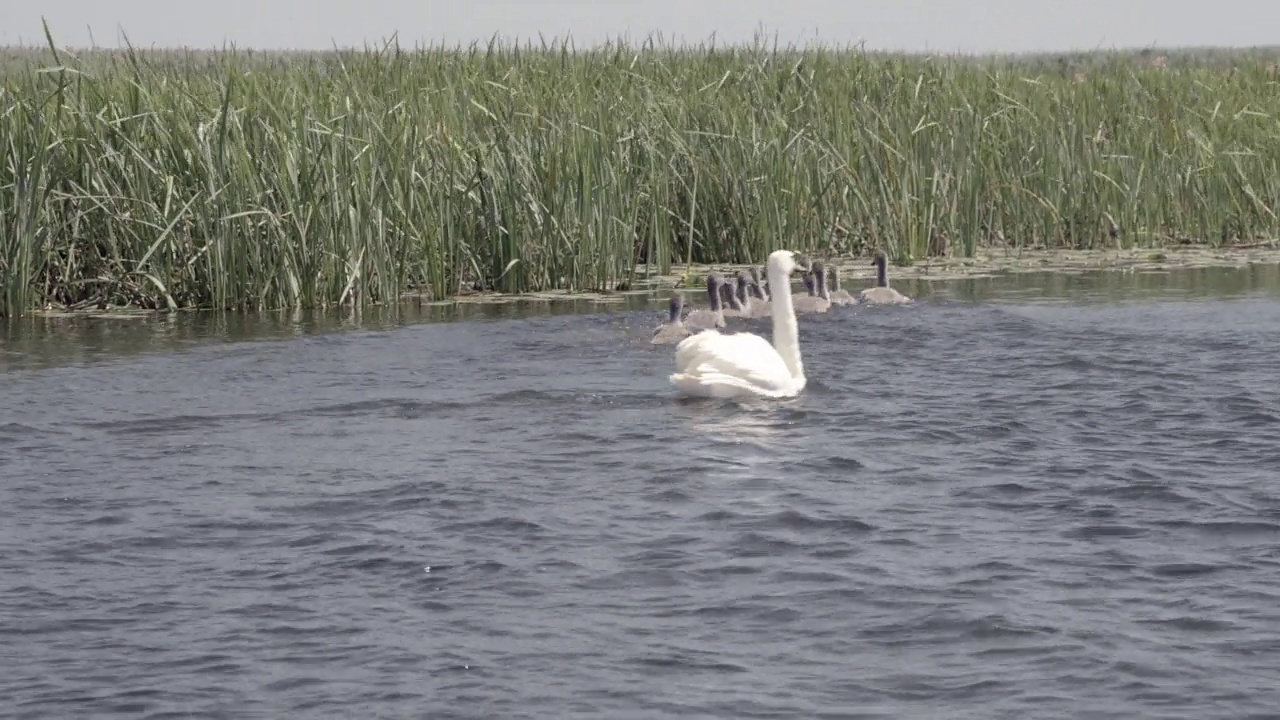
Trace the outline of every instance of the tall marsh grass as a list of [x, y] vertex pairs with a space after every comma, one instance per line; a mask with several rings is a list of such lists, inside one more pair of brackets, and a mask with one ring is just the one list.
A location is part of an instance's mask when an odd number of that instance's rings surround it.
[[876, 55], [850, 50], [739, 48], [698, 50], [618, 45], [591, 50], [501, 46], [403, 51], [395, 47], [326, 53], [67, 51], [10, 50], [0, 63], [0, 315], [46, 304], [76, 306], [99, 301], [148, 307], [276, 308], [393, 301], [408, 291], [441, 298], [465, 290], [608, 289], [632, 283], [638, 268], [663, 273], [676, 261], [758, 262], [777, 246], [841, 254], [883, 247], [897, 258], [969, 253], [983, 245], [1090, 248], [1280, 236], [1280, 78], [1262, 60], [1161, 64], [1148, 57], [1112, 55], [1067, 62]]

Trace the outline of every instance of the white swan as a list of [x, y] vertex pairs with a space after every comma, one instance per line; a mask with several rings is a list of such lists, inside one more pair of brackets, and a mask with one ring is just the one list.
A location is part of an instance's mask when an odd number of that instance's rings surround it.
[[767, 272], [770, 286], [773, 290], [772, 305], [773, 345], [758, 335], [742, 332], [726, 336], [713, 329], [703, 331], [680, 342], [675, 352], [676, 372], [669, 376], [670, 382], [682, 393], [695, 397], [726, 398], [750, 396], [777, 398], [794, 397], [802, 391], [806, 383], [798, 342], [798, 327], [791, 296], [790, 274], [799, 267], [791, 250], [777, 250], [769, 256]]

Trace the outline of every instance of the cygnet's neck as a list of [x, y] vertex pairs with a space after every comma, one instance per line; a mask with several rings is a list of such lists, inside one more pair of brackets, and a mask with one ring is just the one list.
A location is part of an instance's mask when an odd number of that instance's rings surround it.
[[739, 312], [742, 308], [735, 292], [727, 286], [723, 286], [728, 299], [728, 304], [731, 309]]
[[814, 273], [816, 281], [818, 297], [829, 301], [830, 298], [825, 279], [825, 270], [819, 270]]
[[888, 287], [887, 270], [887, 259], [883, 257], [879, 257], [876, 262], [877, 270], [877, 287]]
[[707, 279], [706, 289], [709, 302], [713, 308], [716, 306], [719, 300], [719, 287], [714, 276], [710, 274]]
[[750, 272], [752, 280], [752, 284], [759, 297], [767, 302], [770, 296], [764, 285], [767, 281], [767, 270], [762, 282], [761, 273], [758, 272], [755, 267], [751, 267]]

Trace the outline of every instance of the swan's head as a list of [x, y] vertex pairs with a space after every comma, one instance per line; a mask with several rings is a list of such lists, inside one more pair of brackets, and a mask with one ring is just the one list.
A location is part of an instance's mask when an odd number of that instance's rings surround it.
[[683, 307], [683, 296], [680, 294], [674, 294], [669, 301], [669, 322], [674, 323], [680, 320]]
[[808, 264], [803, 258], [788, 250], [777, 250], [770, 254], [769, 259], [769, 265], [770, 269], [778, 268], [783, 274], [788, 276], [797, 270], [806, 271], [808, 268]]

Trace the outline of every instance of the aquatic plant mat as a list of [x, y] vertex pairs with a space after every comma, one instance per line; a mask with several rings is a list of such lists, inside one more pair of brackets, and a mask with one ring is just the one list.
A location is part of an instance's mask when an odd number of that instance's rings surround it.
[[876, 54], [847, 49], [660, 47], [650, 43], [575, 50], [569, 45], [404, 49], [394, 46], [325, 53], [74, 51], [58, 49], [51, 36], [47, 50], [7, 50], [0, 61], [0, 312], [12, 316], [38, 308], [269, 309], [393, 303], [409, 294], [434, 301], [472, 293], [616, 292], [651, 287], [688, 265], [760, 263], [778, 246], [836, 258], [863, 257], [884, 248], [898, 265], [893, 277], [1009, 271], [1023, 267], [1144, 261], [1138, 248], [1156, 248], [1172, 259], [1186, 243], [1232, 246], [1280, 237], [1280, 88], [1273, 51], [970, 58]]

